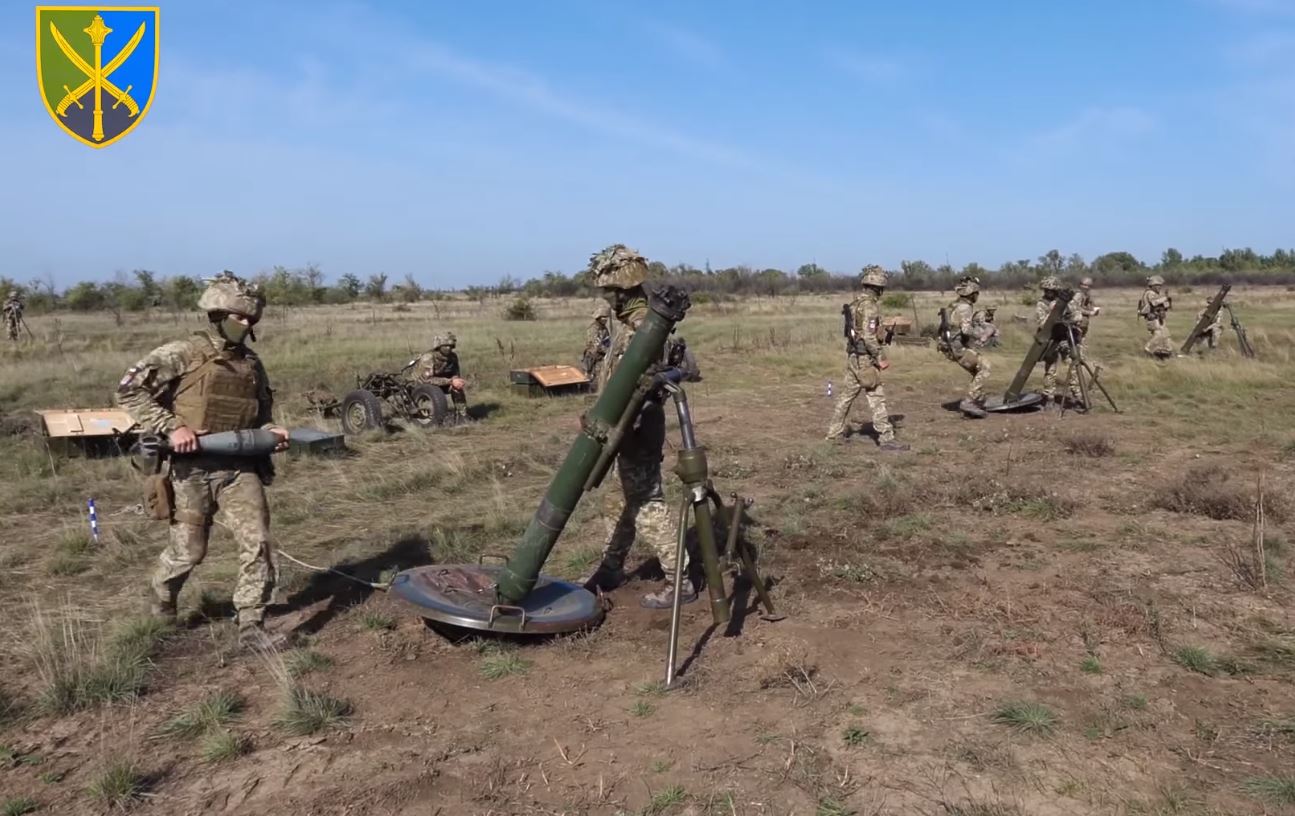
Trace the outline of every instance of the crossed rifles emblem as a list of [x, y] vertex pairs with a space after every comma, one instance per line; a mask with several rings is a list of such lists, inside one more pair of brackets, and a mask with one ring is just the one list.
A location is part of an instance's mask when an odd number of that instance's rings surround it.
[[74, 103], [80, 109], [85, 109], [79, 99], [93, 88], [95, 94], [94, 123], [92, 137], [100, 142], [104, 136], [102, 124], [103, 108], [102, 95], [105, 91], [116, 100], [111, 108], [124, 104], [131, 118], [139, 114], [139, 106], [129, 93], [134, 85], [129, 85], [123, 90], [107, 78], [129, 58], [144, 35], [146, 23], [142, 23], [121, 51], [106, 65], [102, 65], [102, 47], [107, 35], [114, 31], [106, 26], [101, 16], [96, 15], [91, 24], [83, 31], [89, 35], [94, 46], [94, 66], [90, 65], [75, 51], [51, 20], [50, 25], [51, 34], [62, 52], [76, 68], [88, 78], [75, 88], [63, 87], [66, 93], [56, 107], [58, 116], [65, 117], [67, 109]]

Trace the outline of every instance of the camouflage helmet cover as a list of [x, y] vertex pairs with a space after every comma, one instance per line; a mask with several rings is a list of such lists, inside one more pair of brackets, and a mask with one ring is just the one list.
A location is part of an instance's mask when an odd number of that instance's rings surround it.
[[1153, 275], [1147, 278], [1147, 286], [1164, 286], [1164, 280], [1162, 276], [1158, 275]]
[[630, 289], [643, 283], [647, 277], [647, 261], [636, 251], [621, 244], [614, 244], [591, 256], [588, 270], [591, 284], [600, 288]]
[[15, 289], [13, 289], [8, 292], [8, 297], [11, 299], [16, 299], [20, 297], [19, 292]]
[[887, 278], [886, 273], [882, 267], [875, 264], [871, 264], [862, 269], [860, 277], [860, 284], [867, 286], [874, 286], [884, 288], [887, 284]]
[[208, 287], [199, 298], [198, 309], [208, 312], [217, 311], [229, 312], [245, 316], [253, 320], [259, 320], [265, 305], [265, 297], [258, 285], [244, 280], [227, 270], [208, 280]]
[[432, 341], [432, 349], [439, 349], [446, 346], [455, 347], [457, 340], [453, 332], [447, 332], [446, 334], [433, 336]]
[[1044, 278], [1040, 284], [1040, 288], [1045, 291], [1058, 291], [1064, 288], [1060, 279], [1056, 275], [1051, 275]]
[[961, 278], [954, 288], [955, 294], [962, 296], [967, 296], [979, 292], [981, 288], [979, 279], [974, 276], [966, 276]]
[[1093, 279], [1090, 277], [1085, 277], [1081, 279], [1080, 284], [1081, 287], [1091, 287], [1093, 283]]
[[595, 320], [603, 321], [608, 320], [611, 316], [611, 306], [605, 301], [600, 300], [595, 309], [593, 316]]

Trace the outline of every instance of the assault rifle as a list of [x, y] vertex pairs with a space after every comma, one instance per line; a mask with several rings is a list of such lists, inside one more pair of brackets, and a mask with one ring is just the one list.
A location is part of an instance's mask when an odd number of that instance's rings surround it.
[[850, 303], [842, 304], [843, 335], [847, 341], [847, 351], [853, 353], [855, 349], [857, 341], [856, 328], [853, 322], [853, 314]]

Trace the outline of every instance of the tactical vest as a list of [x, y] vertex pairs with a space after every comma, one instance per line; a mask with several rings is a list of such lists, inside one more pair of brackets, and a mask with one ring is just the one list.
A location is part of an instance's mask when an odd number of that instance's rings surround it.
[[179, 420], [191, 429], [204, 429], [213, 433], [254, 427], [260, 412], [259, 393], [260, 389], [254, 357], [213, 349], [202, 334], [193, 345], [200, 355], [181, 376], [174, 395], [172, 409]]

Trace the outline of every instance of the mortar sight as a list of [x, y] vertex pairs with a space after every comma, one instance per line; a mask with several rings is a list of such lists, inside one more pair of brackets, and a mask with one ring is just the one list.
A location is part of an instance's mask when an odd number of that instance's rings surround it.
[[553, 634], [598, 626], [606, 612], [601, 600], [572, 582], [541, 575], [542, 568], [582, 496], [599, 485], [614, 460], [619, 445], [647, 399], [659, 393], [665, 345], [673, 327], [684, 318], [691, 304], [687, 293], [675, 287], [650, 283], [643, 284], [649, 308], [607, 384], [603, 387], [594, 405], [581, 417], [581, 429], [551, 481], [520, 542], [502, 565], [433, 565], [400, 572], [391, 583], [391, 591], [414, 606], [429, 621], [469, 629], [525, 634]]

